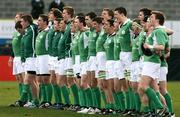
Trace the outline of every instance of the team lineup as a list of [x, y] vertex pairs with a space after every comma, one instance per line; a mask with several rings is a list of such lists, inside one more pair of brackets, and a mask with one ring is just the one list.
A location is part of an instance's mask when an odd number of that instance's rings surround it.
[[[153, 117], [176, 117], [173, 108], [172, 99], [167, 88], [167, 81], [168, 65], [166, 60], [170, 55], [169, 37], [174, 31], [164, 26], [165, 16], [163, 12], [158, 11], [154, 11], [148, 8], [144, 8], [140, 9], [137, 18], [131, 20], [127, 17], [128, 13], [124, 7], [118, 7], [113, 10], [105, 7], [102, 11], [101, 16], [97, 16], [93, 11], [86, 14], [80, 13], [75, 15], [74, 9], [70, 6], [65, 6], [62, 12], [56, 8], [52, 8], [47, 15], [41, 13], [35, 25], [31, 15], [19, 12], [15, 17], [15, 30], [12, 41], [13, 55], [9, 60], [9, 65], [13, 65], [13, 72], [19, 84], [19, 100], [9, 106], [17, 107], [36, 108], [50, 108], [62, 110], [70, 110], [78, 113], [93, 114], [118, 114], [122, 116]], [[70, 97], [70, 92], [73, 97], [72, 101]]]

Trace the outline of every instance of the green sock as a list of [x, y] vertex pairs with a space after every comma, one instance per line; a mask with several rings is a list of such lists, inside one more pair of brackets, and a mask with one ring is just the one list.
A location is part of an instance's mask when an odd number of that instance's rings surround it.
[[113, 92], [113, 95], [115, 103], [114, 105], [115, 107], [114, 106], [115, 110], [120, 110], [121, 108], [121, 106], [120, 101], [116, 92]]
[[53, 84], [54, 95], [55, 99], [55, 103], [62, 103], [61, 89], [57, 84]]
[[44, 103], [47, 102], [47, 98], [45, 86], [47, 86], [45, 84], [41, 84], [40, 87], [40, 97], [42, 98], [41, 101], [42, 102]]
[[33, 99], [32, 103], [33, 103], [37, 106], [39, 106], [39, 101], [36, 97], [35, 99]]
[[81, 88], [79, 90], [79, 97], [80, 105], [82, 106], [86, 106], [86, 102], [84, 90]]
[[129, 110], [130, 110], [130, 98], [129, 91], [128, 91], [126, 92], [125, 93], [126, 98], [125, 96], [126, 99], [126, 109]]
[[115, 107], [114, 109], [114, 104], [112, 103], [109, 104], [109, 109], [113, 109], [114, 111]]
[[68, 89], [65, 85], [61, 87], [63, 96], [64, 98], [65, 104], [70, 104], [69, 93]]
[[28, 93], [28, 100], [30, 103], [33, 99], [32, 89], [30, 87], [30, 91]]
[[106, 99], [105, 92], [103, 91], [101, 91], [102, 98], [105, 106], [107, 105], [107, 100]]
[[149, 100], [149, 106], [151, 111], [156, 110], [156, 106], [154, 102], [151, 100]]
[[135, 94], [132, 88], [130, 87], [129, 88], [130, 103], [130, 109], [133, 110], [135, 109]]
[[95, 100], [95, 107], [100, 108], [101, 108], [101, 96], [100, 89], [97, 87], [94, 88]]
[[124, 111], [125, 109], [125, 102], [126, 104], [125, 100], [126, 102], [125, 97], [123, 92], [118, 92], [117, 95], [119, 99], [121, 106], [121, 110]]
[[135, 93], [135, 103], [136, 111], [140, 112], [141, 110], [141, 102], [140, 97], [138, 93]]
[[173, 113], [174, 112], [173, 109], [172, 103], [172, 99], [169, 93], [166, 93], [164, 96], [164, 97], [166, 101], [166, 102], [169, 112]]
[[72, 92], [74, 97], [74, 105], [79, 105], [79, 101], [78, 88], [76, 84], [73, 84], [71, 87]]
[[50, 84], [45, 84], [45, 88], [47, 97], [47, 102], [49, 102], [49, 104], [52, 100], [52, 91], [53, 89], [51, 84], [49, 83]]
[[28, 84], [24, 84], [23, 87], [22, 96], [21, 94], [20, 100], [24, 102], [27, 102], [28, 100], [28, 94], [30, 91], [30, 85]]
[[21, 96], [22, 95], [23, 85], [24, 84], [19, 83], [19, 95]]
[[156, 106], [158, 110], [159, 109], [162, 109], [163, 107], [162, 103], [161, 102], [155, 92], [152, 88], [147, 88], [149, 89], [146, 89], [145, 93], [146, 93], [150, 101], [152, 100]]
[[146, 113], [146, 112], [150, 112], [150, 110], [149, 106], [143, 106], [143, 110], [142, 111]]
[[87, 88], [86, 90], [85, 88], [86, 101], [88, 107], [92, 107], [93, 106], [92, 93], [91, 88]]

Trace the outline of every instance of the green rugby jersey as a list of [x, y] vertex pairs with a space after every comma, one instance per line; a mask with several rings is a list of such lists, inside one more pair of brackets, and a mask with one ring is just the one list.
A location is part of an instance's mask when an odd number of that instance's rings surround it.
[[65, 57], [65, 43], [64, 32], [61, 32], [61, 36], [58, 43], [58, 60], [66, 58]]
[[141, 56], [139, 52], [139, 46], [140, 44], [139, 43], [140, 35], [138, 35], [135, 37], [134, 38], [132, 41], [132, 62], [137, 61], [139, 61]]
[[86, 62], [88, 57], [88, 42], [89, 38], [88, 35], [89, 37], [89, 32], [87, 31], [83, 31], [85, 32], [81, 32], [78, 40], [78, 45], [80, 57], [80, 62]]
[[114, 39], [114, 60], [120, 60], [120, 54], [121, 50], [120, 43], [120, 38], [117, 34], [117, 32]]
[[[157, 26], [147, 38], [145, 42], [148, 44], [153, 46], [154, 45], [158, 45], [156, 44], [161, 45], [165, 46], [165, 42], [163, 41], [167, 38], [167, 34], [160, 28], [158, 27]], [[146, 62], [161, 63], [160, 56], [155, 53], [154, 51], [153, 54], [154, 55], [148, 56], [144, 56], [144, 61]]]
[[70, 58], [68, 57], [72, 57], [70, 48], [71, 44], [71, 34], [70, 23], [69, 21], [66, 25], [66, 29], [64, 34], [65, 42], [65, 57]]
[[98, 34], [95, 29], [90, 29], [89, 31], [89, 35], [88, 48], [88, 57], [92, 56], [96, 56], [96, 41], [98, 37]]
[[22, 36], [19, 32], [15, 31], [13, 34], [12, 46], [13, 52], [15, 57], [20, 57], [21, 55], [21, 40]]
[[105, 51], [106, 55], [106, 60], [114, 60], [114, 39], [116, 34], [114, 33], [112, 34], [107, 36], [107, 38], [104, 44]]
[[107, 38], [107, 33], [103, 30], [105, 29], [102, 29], [96, 41], [96, 52], [105, 52], [104, 46], [103, 46]]
[[52, 45], [54, 33], [55, 33], [54, 28], [50, 28], [48, 32], [48, 52], [51, 57], [52, 55]]
[[24, 57], [26, 58], [31, 57], [35, 57], [35, 39], [37, 35], [37, 27], [34, 23], [33, 25], [29, 25], [25, 30], [25, 33], [22, 38], [22, 46], [23, 48], [22, 49], [24, 53]]
[[36, 42], [35, 47], [36, 55], [44, 55], [48, 54], [48, 34], [47, 36], [49, 28], [47, 28], [39, 32], [36, 38]]
[[57, 57], [58, 57], [58, 44], [59, 40], [61, 37], [61, 32], [57, 31], [54, 33], [54, 35], [52, 41], [52, 56]]
[[132, 38], [132, 34], [133, 34], [131, 30], [132, 22], [131, 20], [127, 19], [120, 27], [117, 33], [118, 33], [118, 34], [120, 38], [121, 51], [124, 52], [131, 52], [132, 51], [131, 42]]

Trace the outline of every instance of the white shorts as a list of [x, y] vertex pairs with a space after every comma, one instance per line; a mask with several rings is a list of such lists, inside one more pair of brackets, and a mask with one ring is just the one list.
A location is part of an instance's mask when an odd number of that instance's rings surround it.
[[25, 72], [24, 67], [23, 63], [22, 65], [21, 57], [14, 57], [13, 62], [13, 75], [17, 75], [22, 73]]
[[65, 59], [60, 59], [58, 62], [58, 68], [57, 73], [60, 75], [66, 75], [65, 66]]
[[83, 62], [79, 65], [81, 66], [81, 70], [80, 74], [82, 75], [86, 75], [87, 74], [87, 70], [88, 66], [87, 62]]
[[120, 59], [123, 71], [124, 70], [130, 70], [132, 61], [132, 53], [130, 52], [120, 52]]
[[122, 61], [118, 60], [114, 62], [114, 66], [115, 78], [121, 79], [125, 78], [124, 73], [122, 67], [121, 62]]
[[48, 61], [49, 66], [49, 70], [54, 70], [55, 71], [57, 65], [56, 65], [58, 61], [58, 57], [49, 56], [49, 63]]
[[97, 59], [97, 71], [105, 71], [106, 69], [106, 56], [105, 52], [98, 52], [96, 57]]
[[80, 69], [80, 55], [75, 55], [75, 64], [73, 66], [74, 75], [75, 77], [78, 72], [79, 74], [81, 70]]
[[158, 81], [167, 81], [167, 77], [168, 69], [167, 67], [160, 67], [160, 78], [159, 76]]
[[26, 58], [25, 64], [24, 69], [25, 67], [25, 72], [30, 71], [36, 71], [36, 58], [32, 57], [27, 57], [29, 58]]
[[97, 69], [97, 63], [96, 65], [97, 61], [96, 63], [96, 57], [94, 56], [90, 56], [89, 60], [88, 61], [88, 71], [96, 71]]
[[148, 76], [154, 79], [155, 79], [159, 78], [160, 74], [160, 64], [159, 63], [145, 62], [143, 64], [142, 75]]
[[39, 55], [41, 56], [37, 56], [36, 61], [36, 74], [49, 74], [49, 68], [48, 63], [49, 59], [49, 55]]
[[131, 76], [130, 81], [133, 82], [139, 82], [140, 78], [141, 70], [140, 65], [141, 67], [140, 62], [141, 61], [134, 61], [136, 62], [132, 62], [131, 67]]
[[114, 67], [115, 61], [113, 60], [107, 60], [106, 63], [106, 79], [111, 79], [115, 78], [115, 74]]
[[72, 58], [65, 58], [65, 70], [73, 69]]

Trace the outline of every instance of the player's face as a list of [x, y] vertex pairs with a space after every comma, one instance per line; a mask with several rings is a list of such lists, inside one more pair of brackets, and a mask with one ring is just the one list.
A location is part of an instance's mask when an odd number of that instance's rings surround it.
[[87, 26], [90, 27], [92, 26], [92, 20], [89, 16], [85, 16], [85, 21]]
[[45, 23], [41, 17], [39, 17], [37, 22], [38, 26], [39, 29], [43, 29], [44, 23]]
[[95, 32], [100, 32], [101, 28], [100, 29], [100, 24], [99, 24], [95, 21], [92, 22], [92, 27], [97, 31]]
[[132, 24], [132, 29], [135, 35], [136, 33], [137, 35], [138, 28], [136, 24], [138, 23], [134, 22]]
[[51, 10], [48, 14], [48, 19], [49, 21], [53, 21], [54, 19], [54, 15], [52, 11]]
[[75, 24], [75, 29], [79, 30], [80, 28], [80, 24], [79, 19], [76, 18], [75, 21], [74, 26]]
[[116, 19], [114, 22], [114, 27], [116, 31], [119, 29], [119, 23]]
[[156, 14], [152, 14], [150, 17], [150, 23], [153, 27], [154, 25], [157, 21], [155, 15]]
[[144, 13], [140, 11], [138, 17], [139, 20], [142, 21], [144, 20]]
[[111, 18], [108, 13], [108, 11], [104, 10], [103, 9], [101, 16], [105, 22], [106, 21], [109, 19], [111, 19]]
[[54, 29], [55, 31], [59, 31], [60, 29], [60, 27], [58, 21], [55, 20], [54, 23]]
[[60, 25], [59, 23], [60, 29], [60, 31], [65, 31], [66, 27], [66, 25], [64, 21], [65, 20], [61, 20]]
[[29, 25], [28, 21], [25, 21], [25, 20], [21, 18], [21, 24], [24, 30], [25, 29], [29, 26]]
[[71, 32], [74, 33], [75, 31], [75, 27], [74, 22], [71, 22], [70, 29], [71, 27]]
[[118, 11], [114, 11], [114, 16], [117, 21], [120, 22], [122, 21], [122, 14], [118, 14], [120, 13]]
[[107, 20], [104, 24], [104, 28], [107, 33], [109, 33], [110, 27], [109, 21], [108, 23]]
[[18, 13], [15, 17], [15, 23], [21, 20], [20, 14], [19, 16]]
[[66, 9], [64, 9], [62, 15], [63, 18], [66, 22], [68, 19], [69, 15]]

